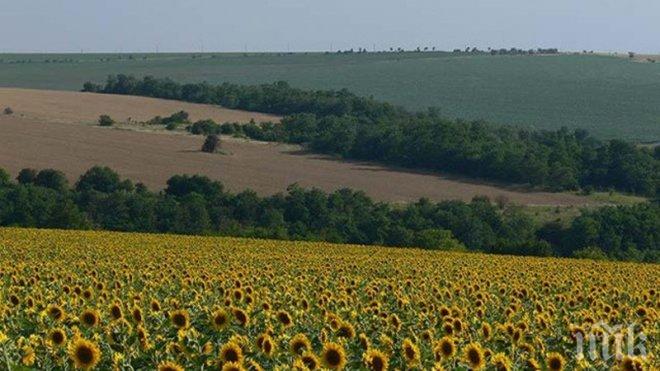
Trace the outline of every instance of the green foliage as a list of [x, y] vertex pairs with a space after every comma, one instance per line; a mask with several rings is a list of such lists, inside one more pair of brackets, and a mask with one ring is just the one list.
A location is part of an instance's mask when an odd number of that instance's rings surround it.
[[170, 80], [147, 77], [141, 80], [131, 76], [119, 75], [109, 77], [101, 93], [143, 95], [194, 102], [220, 104], [228, 107], [287, 115], [279, 126], [271, 123], [236, 125], [223, 125], [219, 128], [211, 121], [194, 123], [189, 129], [192, 133], [229, 133], [233, 135], [244, 135], [253, 139], [307, 144], [314, 151], [356, 159], [383, 162], [400, 166], [452, 172], [480, 178], [538, 186], [558, 191], [587, 187], [604, 189], [611, 188], [626, 192], [652, 196], [660, 189], [660, 162], [650, 150], [617, 140], [604, 143], [592, 138], [583, 130], [531, 131], [508, 128], [480, 121], [468, 122], [443, 118], [435, 108], [422, 113], [411, 113], [388, 104], [357, 96], [345, 90], [335, 91], [306, 91], [293, 88], [283, 82], [254, 86], [244, 86], [225, 84], [215, 86], [205, 83], [181, 85]]
[[220, 146], [220, 139], [218, 135], [214, 134], [209, 134], [206, 138], [201, 148], [202, 152], [210, 153], [214, 153], [217, 152]]
[[38, 172], [33, 181], [15, 184], [6, 176], [0, 176], [0, 225], [58, 228], [94, 228], [123, 231], [166, 232], [189, 234], [217, 234], [280, 239], [321, 240], [333, 242], [398, 246], [415, 246], [429, 249], [482, 251], [489, 253], [544, 256], [553, 255], [597, 258], [596, 247], [609, 259], [660, 261], [660, 205], [649, 203], [584, 211], [568, 228], [556, 223], [548, 223], [541, 228], [520, 209], [511, 206], [502, 209], [484, 197], [475, 198], [471, 202], [449, 201], [435, 203], [425, 199], [403, 206], [376, 203], [362, 192], [343, 189], [328, 194], [317, 189], [308, 190], [292, 185], [285, 194], [262, 197], [249, 190], [237, 194], [224, 191], [222, 184], [203, 176], [176, 175], [169, 179], [164, 192], [152, 193], [142, 185], [133, 186], [131, 182], [123, 181], [110, 168], [94, 167], [81, 176], [73, 190], [68, 190], [62, 173], [48, 169]]
[[607, 255], [599, 248], [595, 246], [590, 246], [574, 251], [572, 255], [573, 257], [581, 259], [604, 260], [608, 260]]
[[101, 115], [98, 120], [99, 125], [101, 126], [105, 126], [105, 127], [114, 125], [115, 123], [115, 121], [108, 115]]

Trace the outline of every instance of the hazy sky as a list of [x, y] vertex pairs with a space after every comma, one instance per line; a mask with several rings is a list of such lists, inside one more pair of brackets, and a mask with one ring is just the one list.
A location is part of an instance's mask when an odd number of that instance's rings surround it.
[[469, 46], [485, 47], [557, 47], [564, 50], [633, 51], [660, 53], [660, 0], [288, 0], [2, 0], [0, 6], [0, 52], [75, 52], [80, 50], [101, 52], [130, 51], [198, 51], [248, 51], [322, 50], [357, 47], [375, 48], [430, 46], [446, 49]]

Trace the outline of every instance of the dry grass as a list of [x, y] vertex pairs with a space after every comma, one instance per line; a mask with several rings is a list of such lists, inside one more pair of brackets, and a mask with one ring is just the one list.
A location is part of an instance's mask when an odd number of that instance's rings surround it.
[[101, 114], [109, 115], [118, 122], [126, 122], [130, 119], [134, 121], [146, 121], [158, 115], [167, 116], [182, 109], [190, 114], [191, 120], [212, 119], [219, 123], [228, 122], [249, 122], [251, 118], [258, 122], [267, 121], [279, 121], [279, 117], [272, 115], [221, 108], [217, 106], [141, 97], [57, 91], [5, 88], [0, 88], [0, 110], [10, 106], [16, 115], [32, 119], [63, 123], [81, 123], [92, 124], [96, 122]]
[[154, 190], [163, 188], [167, 179], [174, 174], [203, 174], [223, 182], [230, 190], [239, 191], [250, 188], [263, 195], [286, 191], [288, 185], [296, 182], [305, 187], [316, 187], [329, 191], [345, 187], [363, 190], [377, 200], [400, 202], [414, 201], [422, 197], [438, 200], [458, 199], [466, 201], [479, 194], [493, 197], [504, 196], [514, 203], [537, 205], [578, 205], [596, 202], [585, 197], [561, 193], [529, 192], [431, 174], [388, 168], [372, 164], [339, 161], [323, 156], [302, 153], [301, 148], [296, 146], [223, 138], [222, 151], [226, 154], [208, 154], [199, 152], [204, 137], [181, 134], [144, 132], [51, 122], [24, 117], [0, 115], [0, 166], [8, 170], [14, 175], [22, 168], [55, 168], [64, 171], [72, 181], [93, 165], [106, 165], [118, 171], [122, 176], [144, 183]]

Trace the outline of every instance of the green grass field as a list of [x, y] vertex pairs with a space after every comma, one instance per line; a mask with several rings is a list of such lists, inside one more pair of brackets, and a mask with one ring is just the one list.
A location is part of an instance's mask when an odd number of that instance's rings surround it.
[[182, 82], [208, 81], [214, 83], [225, 81], [248, 84], [285, 80], [297, 87], [333, 89], [345, 88], [362, 95], [368, 95], [415, 110], [437, 105], [446, 116], [470, 119], [481, 118], [495, 122], [534, 128], [555, 129], [560, 127], [583, 128], [602, 139], [617, 138], [646, 142], [660, 141], [660, 63], [636, 63], [624, 58], [590, 55], [532, 56], [463, 56], [444, 53], [366, 54], [345, 55], [312, 53], [306, 54], [235, 54], [187, 54], [145, 54], [121, 55], [102, 54], [26, 55], [8, 54], [0, 55], [0, 86], [78, 90], [86, 80], [103, 81], [108, 74], [123, 73], [141, 75], [168, 76]]

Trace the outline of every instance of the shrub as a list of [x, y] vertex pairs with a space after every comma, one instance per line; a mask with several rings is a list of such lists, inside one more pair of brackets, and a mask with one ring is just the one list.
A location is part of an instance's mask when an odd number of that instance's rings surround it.
[[101, 115], [99, 118], [98, 122], [100, 126], [110, 126], [114, 125], [115, 121], [108, 115]]
[[218, 135], [212, 134], [207, 136], [201, 150], [204, 152], [209, 153], [215, 153], [219, 149], [220, 143], [220, 139]]
[[4, 114], [9, 115], [13, 114], [14, 112], [11, 107], [6, 107], [4, 110]]

